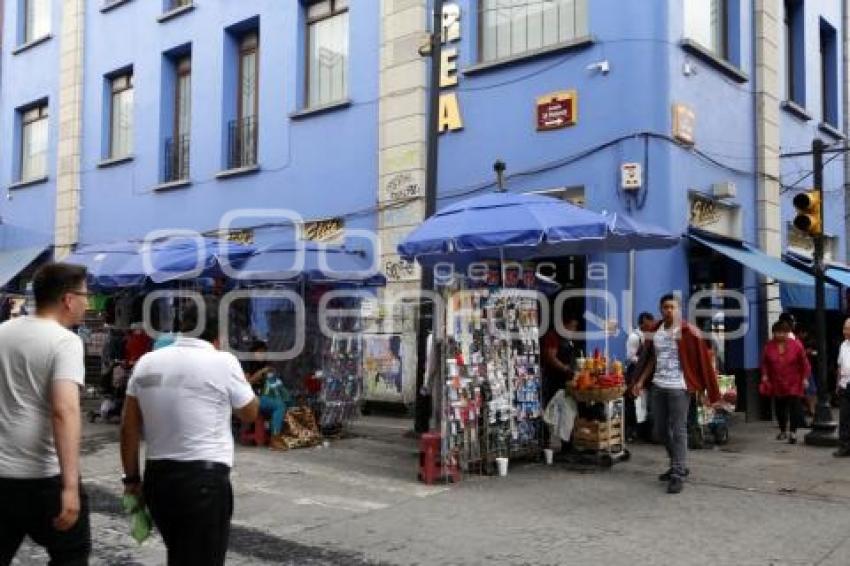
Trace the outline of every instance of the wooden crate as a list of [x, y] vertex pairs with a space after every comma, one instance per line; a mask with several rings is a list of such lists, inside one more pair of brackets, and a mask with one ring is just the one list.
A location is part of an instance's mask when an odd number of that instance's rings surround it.
[[573, 445], [579, 450], [586, 450], [603, 451], [618, 452], [622, 450], [624, 446], [620, 436], [607, 439], [599, 439], [595, 440], [574, 438]]
[[621, 435], [622, 423], [621, 419], [616, 419], [609, 421], [593, 421], [580, 418], [576, 420], [574, 428], [574, 434], [585, 436], [602, 436]]

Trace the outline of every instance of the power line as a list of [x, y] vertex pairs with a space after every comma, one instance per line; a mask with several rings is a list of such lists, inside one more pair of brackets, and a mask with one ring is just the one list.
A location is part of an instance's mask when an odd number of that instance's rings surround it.
[[[814, 174], [814, 171], [808, 171], [807, 173], [789, 185], [782, 185], [781, 189], [781, 193], [794, 190], [801, 190], [805, 187], [798, 187], [799, 183], [803, 182]], [[842, 153], [836, 153], [823, 163], [824, 167], [834, 160], [843, 155]]]

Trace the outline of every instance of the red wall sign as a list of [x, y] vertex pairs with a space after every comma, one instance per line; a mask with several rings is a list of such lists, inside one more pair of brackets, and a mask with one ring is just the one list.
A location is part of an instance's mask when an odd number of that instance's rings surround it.
[[542, 96], [537, 99], [537, 131], [546, 131], [564, 128], [575, 124], [577, 120], [576, 103], [576, 97], [573, 91], [553, 93], [549, 95]]

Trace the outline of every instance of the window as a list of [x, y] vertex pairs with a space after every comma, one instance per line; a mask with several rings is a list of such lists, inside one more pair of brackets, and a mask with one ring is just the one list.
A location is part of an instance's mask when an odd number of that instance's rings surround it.
[[821, 19], [820, 36], [821, 98], [822, 122], [834, 126], [838, 126], [838, 58], [836, 29]]
[[21, 112], [21, 141], [20, 156], [21, 154], [19, 180], [24, 182], [45, 177], [47, 173], [48, 127], [48, 108], [45, 103], [25, 110]]
[[348, 0], [321, 0], [307, 5], [307, 30], [308, 52], [307, 77], [307, 102], [309, 107], [320, 106], [343, 100], [347, 97], [347, 69], [349, 53], [349, 39]]
[[188, 179], [189, 175], [190, 138], [191, 120], [191, 56], [185, 56], [175, 62], [174, 103], [174, 117], [172, 129], [172, 137], [165, 142], [165, 181], [169, 182]]
[[259, 47], [259, 36], [255, 31], [243, 36], [239, 41], [238, 66], [237, 118], [229, 124], [229, 154], [228, 165], [230, 169], [254, 166], [257, 162], [258, 95], [259, 67], [258, 51]]
[[113, 77], [110, 81], [111, 99], [110, 98], [109, 150], [108, 155], [111, 160], [131, 156], [133, 149], [132, 139], [133, 135], [133, 77], [132, 72]]
[[495, 61], [553, 46], [584, 36], [587, 32], [587, 0], [481, 0], [479, 6], [480, 13], [481, 57], [482, 62]]
[[192, 4], [192, 0], [166, 0], [165, 7], [166, 11], [174, 10], [180, 8], [188, 6]]
[[728, 0], [685, 0], [684, 6], [685, 10], [685, 27], [686, 37], [696, 42], [719, 58], [729, 59], [729, 21]]
[[24, 21], [23, 24], [23, 43], [28, 43], [39, 39], [48, 35], [50, 31], [50, 0], [23, 0]]
[[802, 107], [806, 106], [804, 93], [805, 77], [804, 64], [805, 60], [803, 35], [802, 0], [785, 0], [784, 5], [785, 9], [784, 30], [786, 71], [786, 99]]

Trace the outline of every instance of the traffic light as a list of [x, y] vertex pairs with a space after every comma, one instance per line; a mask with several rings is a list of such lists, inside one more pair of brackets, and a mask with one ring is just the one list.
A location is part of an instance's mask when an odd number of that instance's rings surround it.
[[793, 224], [797, 229], [811, 236], [817, 236], [822, 234], [821, 203], [821, 197], [820, 192], [816, 190], [801, 193], [796, 195], [793, 200], [793, 204], [797, 211]]

